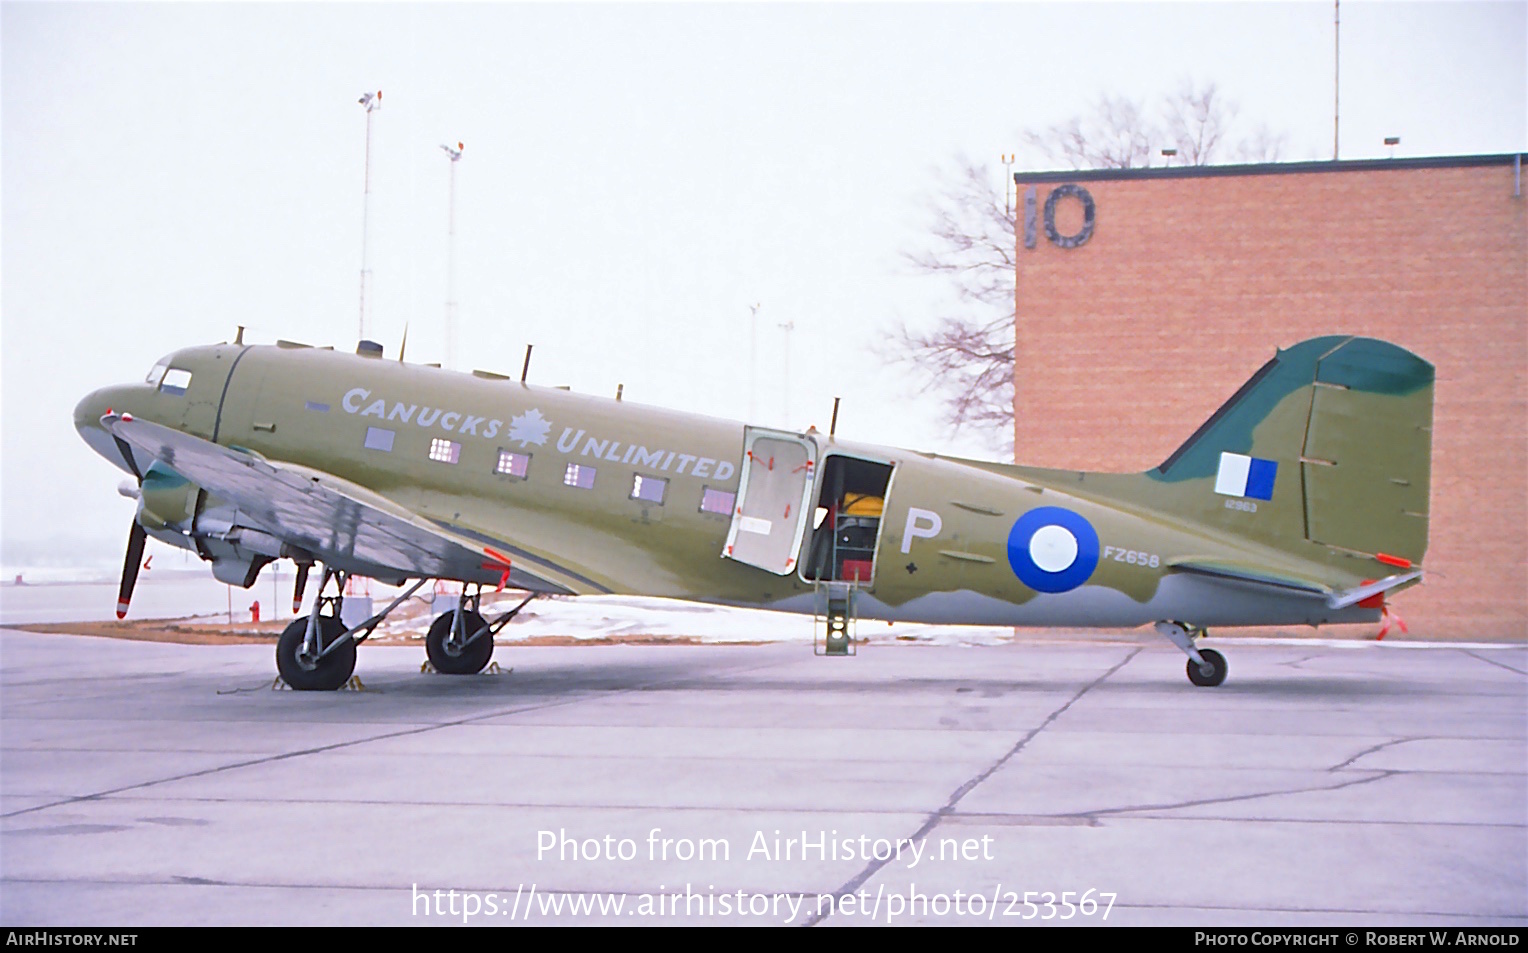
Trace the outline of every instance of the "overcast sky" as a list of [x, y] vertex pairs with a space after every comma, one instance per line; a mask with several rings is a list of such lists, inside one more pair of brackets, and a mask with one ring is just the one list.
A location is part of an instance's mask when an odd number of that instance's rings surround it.
[[[531, 380], [651, 403], [740, 418], [748, 414], [749, 304], [759, 303], [759, 423], [825, 427], [834, 395], [845, 398], [839, 431], [850, 439], [992, 456], [998, 444], [941, 426], [937, 404], [873, 350], [899, 322], [927, 320], [940, 296], [939, 283], [909, 273], [899, 255], [919, 243], [939, 174], [962, 154], [989, 164], [1000, 184], [1000, 154], [1018, 149], [1021, 131], [1061, 122], [1108, 94], [1154, 102], [1185, 80], [1214, 83], [1237, 107], [1241, 134], [1262, 123], [1287, 136], [1285, 160], [1331, 157], [1334, 8], [1315, 4], [385, 4], [136, 4], [6, 3], [0, 6], [0, 549], [8, 572], [48, 546], [108, 561], [124, 539], [133, 504], [113, 492], [122, 475], [87, 449], [72, 429], [72, 406], [94, 387], [140, 379], [157, 357], [182, 346], [230, 339], [240, 323], [253, 343], [281, 337], [353, 349], [357, 330], [365, 113], [356, 98], [369, 89], [385, 93], [373, 126], [369, 333], [394, 354], [408, 322], [410, 360], [442, 359], [449, 163], [439, 144], [465, 142], [457, 180], [457, 291], [464, 366], [517, 373], [526, 343], [536, 344]], [[1510, 152], [1528, 148], [1528, 24], [1525, 3], [1348, 3], [1341, 7], [1342, 158], [1388, 156], [1383, 137], [1400, 135], [1397, 157]], [[786, 394], [785, 322], [792, 322]]]

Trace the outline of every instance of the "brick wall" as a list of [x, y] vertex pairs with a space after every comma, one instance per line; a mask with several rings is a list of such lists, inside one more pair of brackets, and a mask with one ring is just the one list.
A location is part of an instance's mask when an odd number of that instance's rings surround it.
[[[1413, 634], [1431, 638], [1528, 637], [1528, 202], [1514, 195], [1514, 167], [1507, 163], [1468, 166], [1358, 163], [1258, 174], [1159, 176], [1133, 173], [1019, 176], [1019, 196], [1034, 183], [1040, 211], [1056, 183], [1076, 180], [1096, 201], [1095, 231], [1086, 245], [1066, 250], [1047, 242], [1042, 217], [1035, 249], [1025, 248], [1020, 228], [1017, 275], [1016, 458], [1023, 463], [1071, 468], [1140, 471], [1157, 465], [1280, 347], [1322, 334], [1349, 333], [1388, 339], [1419, 354], [1437, 367], [1428, 580], [1395, 600]], [[1082, 229], [1082, 203], [1068, 198], [1057, 205], [1057, 231], [1066, 236]]]

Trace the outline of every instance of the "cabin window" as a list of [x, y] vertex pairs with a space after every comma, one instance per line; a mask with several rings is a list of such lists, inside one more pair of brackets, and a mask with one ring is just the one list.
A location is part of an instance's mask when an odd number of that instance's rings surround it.
[[326, 413], [330, 410], [330, 405], [326, 403], [309, 400], [305, 404], [306, 410], [311, 411]]
[[432, 438], [428, 455], [431, 460], [455, 465], [459, 459], [461, 444], [444, 438]]
[[494, 472], [501, 475], [513, 476], [522, 479], [527, 477], [530, 455], [517, 453], [500, 448]]
[[665, 479], [635, 474], [630, 498], [655, 503], [661, 505], [664, 501], [668, 481]]
[[368, 427], [364, 443], [365, 449], [377, 450], [385, 452], [392, 452], [395, 432], [384, 428]]
[[735, 505], [736, 493], [710, 487], [704, 487], [699, 511], [731, 516]]
[[563, 480], [566, 485], [586, 489], [593, 489], [596, 472], [596, 468], [572, 463], [568, 463]]
[[180, 369], [170, 368], [165, 373], [159, 387], [161, 392], [177, 395], [181, 395], [185, 393], [189, 386], [192, 376], [190, 371]]

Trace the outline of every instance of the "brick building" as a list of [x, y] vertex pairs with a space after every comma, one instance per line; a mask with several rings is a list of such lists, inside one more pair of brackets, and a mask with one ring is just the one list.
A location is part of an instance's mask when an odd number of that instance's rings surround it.
[[1427, 581], [1394, 601], [1414, 635], [1431, 638], [1528, 637], [1528, 222], [1522, 180], [1523, 154], [1487, 156], [1017, 174], [1020, 222], [1017, 252], [1016, 459], [1030, 465], [1137, 472], [1157, 465], [1279, 348], [1321, 334], [1350, 333], [1388, 339], [1431, 361], [1437, 369]]

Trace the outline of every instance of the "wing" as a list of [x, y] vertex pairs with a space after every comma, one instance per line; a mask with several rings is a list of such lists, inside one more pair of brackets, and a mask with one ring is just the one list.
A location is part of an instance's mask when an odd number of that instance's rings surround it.
[[286, 463], [273, 463], [251, 452], [227, 447], [129, 415], [107, 414], [101, 424], [122, 441], [150, 455], [210, 493], [236, 506], [240, 523], [309, 552], [323, 562], [379, 578], [442, 578], [495, 584], [505, 580], [518, 589], [570, 594], [570, 589], [512, 565], [511, 556], [490, 545], [450, 532], [373, 492], [328, 473]]

